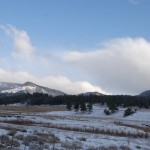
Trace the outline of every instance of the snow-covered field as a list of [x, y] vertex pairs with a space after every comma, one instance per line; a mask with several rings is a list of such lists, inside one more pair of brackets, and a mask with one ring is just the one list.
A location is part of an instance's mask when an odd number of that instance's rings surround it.
[[[145, 150], [150, 150], [150, 138], [147, 137], [150, 136], [150, 130], [148, 127], [150, 124], [150, 110], [145, 110], [141, 109], [131, 116], [123, 117], [124, 112], [125, 108], [120, 108], [119, 111], [112, 115], [106, 116], [104, 113], [104, 107], [94, 105], [92, 114], [87, 113], [83, 114], [81, 113], [76, 113], [73, 111], [65, 111], [37, 112], [28, 113], [24, 112], [19, 112], [14, 116], [12, 115], [14, 112], [9, 111], [9, 116], [0, 116], [0, 136], [1, 140], [0, 149], [4, 149], [7, 144], [7, 149], [13, 147], [13, 149], [26, 150], [38, 149], [45, 150], [55, 149], [62, 150], [70, 149], [91, 150], [127, 150], [129, 149], [134, 150], [138, 149]], [[5, 141], [4, 138], [10, 138], [10, 143], [8, 143], [9, 140]], [[0, 113], [4, 113], [2, 109]]]

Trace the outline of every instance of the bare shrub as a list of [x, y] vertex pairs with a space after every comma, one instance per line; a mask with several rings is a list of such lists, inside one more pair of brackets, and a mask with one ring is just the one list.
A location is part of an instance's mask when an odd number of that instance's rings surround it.
[[8, 140], [10, 138], [6, 135], [1, 135], [0, 138], [1, 142], [4, 141], [6, 140], [4, 139]]
[[127, 146], [124, 145], [120, 146], [120, 149], [123, 150], [132, 150]]
[[4, 150], [4, 148], [13, 150], [12, 149], [14, 150], [15, 148], [20, 146], [19, 142], [18, 141], [13, 139], [9, 139], [9, 137], [5, 136], [4, 136], [2, 140], [1, 138], [1, 145], [0, 149], [3, 148], [3, 150]]
[[31, 143], [29, 147], [29, 149], [34, 150], [43, 150], [41, 149], [40, 149], [39, 145], [36, 143]]
[[71, 142], [66, 141], [66, 142], [61, 143], [61, 146], [67, 149], [72, 150], [77, 150], [82, 149], [82, 143], [80, 142], [75, 141]]
[[12, 147], [19, 147], [20, 145], [20, 144], [17, 140], [13, 140]]
[[136, 147], [137, 149], [141, 149], [141, 148], [138, 144]]
[[92, 146], [87, 149], [88, 150], [101, 150], [98, 148], [96, 148]]
[[79, 138], [80, 141], [86, 141], [86, 138], [84, 137]]
[[51, 135], [43, 133], [36, 133], [37, 136], [41, 138], [45, 141], [47, 141], [50, 136], [54, 136], [54, 134]]
[[33, 142], [38, 141], [38, 137], [33, 135], [29, 135], [25, 137], [23, 141], [25, 142], [23, 143], [29, 143]]
[[118, 150], [118, 147], [114, 145], [112, 145], [108, 147], [109, 149], [110, 150]]
[[20, 135], [17, 135], [14, 137], [18, 140], [23, 140], [24, 139], [24, 135], [22, 134], [18, 134]]
[[108, 147], [104, 146], [99, 147], [97, 150], [118, 150], [118, 147], [114, 145], [112, 145]]
[[30, 136], [26, 136], [23, 140], [23, 144], [26, 146], [29, 146], [30, 143], [34, 141], [33, 140], [32, 136], [28, 135]]
[[3, 148], [7, 147], [2, 144], [0, 144], [0, 149], [5, 149]]
[[24, 132], [24, 133], [28, 131], [25, 129], [21, 129], [20, 132]]
[[49, 145], [48, 144], [44, 144], [43, 147], [43, 149], [49, 150]]
[[50, 136], [48, 140], [50, 144], [51, 142], [52, 146], [52, 150], [56, 149], [55, 148], [55, 145], [59, 143], [60, 141], [60, 139], [58, 137], [54, 136]]
[[9, 137], [6, 135], [2, 135], [1, 138], [1, 144], [10, 146], [11, 145], [11, 141]]
[[64, 137], [67, 139], [73, 140], [73, 138], [68, 136]]
[[109, 150], [109, 148], [104, 146], [102, 146], [97, 149], [99, 150]]
[[16, 129], [13, 128], [9, 131], [8, 135], [13, 136], [16, 134]]
[[[11, 139], [11, 150], [12, 148], [12, 147], [18, 145], [16, 143], [18, 142], [14, 141], [14, 137], [16, 133], [16, 129], [13, 128], [9, 131], [8, 136], [9, 134], [12, 138]], [[14, 146], [14, 144], [15, 144], [15, 145]]]

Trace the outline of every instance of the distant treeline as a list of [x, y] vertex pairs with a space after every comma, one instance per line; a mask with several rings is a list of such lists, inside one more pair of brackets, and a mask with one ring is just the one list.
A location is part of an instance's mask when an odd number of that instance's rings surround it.
[[77, 103], [91, 103], [93, 104], [98, 103], [102, 105], [104, 105], [104, 104], [108, 106], [113, 105], [125, 107], [129, 107], [136, 106], [142, 108], [150, 108], [150, 97], [133, 96], [123, 95], [105, 96], [97, 96], [93, 95], [89, 96], [77, 95], [71, 95], [57, 96], [55, 97], [49, 96], [46, 94], [34, 93], [33, 95], [29, 94], [11, 95], [3, 95], [5, 94], [0, 95], [0, 105], [5, 105], [17, 103], [24, 103], [27, 105], [41, 105], [45, 104], [52, 105], [65, 105], [69, 103], [70, 103], [73, 105]]

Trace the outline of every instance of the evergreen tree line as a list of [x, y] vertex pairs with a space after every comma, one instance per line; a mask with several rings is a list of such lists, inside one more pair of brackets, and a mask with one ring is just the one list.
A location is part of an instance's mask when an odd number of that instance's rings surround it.
[[84, 114], [86, 112], [91, 113], [93, 109], [93, 104], [91, 103], [85, 104], [85, 102], [77, 103], [76, 102], [73, 106], [69, 101], [66, 106], [66, 107], [69, 111], [74, 110], [76, 113], [81, 112]]
[[120, 106], [125, 107], [131, 107], [136, 106], [140, 108], [150, 108], [150, 97], [131, 96], [125, 95], [104, 96], [99, 96], [93, 95], [89, 96], [77, 95], [69, 95], [59, 96], [53, 97], [46, 94], [35, 93], [33, 94], [29, 94], [11, 95], [7, 95], [1, 94], [0, 97], [0, 105], [6, 105], [16, 103], [25, 103], [28, 105], [41, 105], [45, 104], [52, 105], [65, 105], [69, 103], [70, 103], [73, 105], [75, 105], [77, 103], [81, 104], [82, 103], [90, 103], [94, 104], [97, 103], [102, 105], [106, 105], [110, 107], [116, 107]]

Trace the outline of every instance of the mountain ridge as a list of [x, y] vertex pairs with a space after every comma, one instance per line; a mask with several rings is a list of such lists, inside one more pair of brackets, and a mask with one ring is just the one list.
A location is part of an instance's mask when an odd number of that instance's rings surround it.
[[93, 95], [98, 96], [104, 96], [105, 94], [100, 93], [96, 91], [94, 92], [88, 92], [79, 94], [79, 95], [88, 96], [92, 95], [93, 97]]

